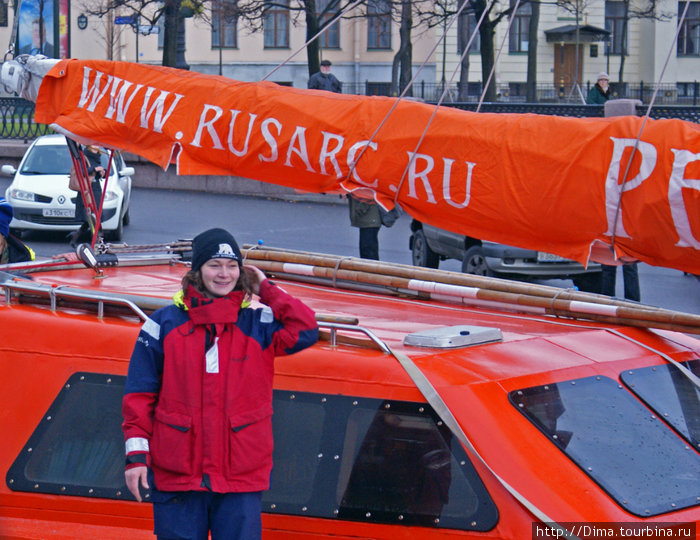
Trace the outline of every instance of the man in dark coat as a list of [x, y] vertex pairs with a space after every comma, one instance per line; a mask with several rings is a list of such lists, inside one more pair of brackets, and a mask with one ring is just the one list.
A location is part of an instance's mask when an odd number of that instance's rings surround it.
[[331, 69], [331, 63], [328, 59], [321, 62], [320, 72], [315, 73], [308, 79], [308, 89], [315, 89], [324, 90], [337, 93], [342, 93], [342, 86], [338, 79], [334, 75], [330, 73]]

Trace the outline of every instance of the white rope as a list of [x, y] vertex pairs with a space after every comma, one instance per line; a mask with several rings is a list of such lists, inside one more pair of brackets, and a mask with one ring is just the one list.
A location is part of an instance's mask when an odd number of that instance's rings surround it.
[[[442, 42], [446, 38], [447, 32], [462, 13], [468, 2], [465, 0], [450, 22], [446, 27], [441, 38], [437, 40], [435, 44], [425, 59], [409, 82], [390, 108], [369, 139], [367, 144], [363, 147], [358, 156], [351, 165], [348, 173], [344, 179], [349, 179], [355, 170], [357, 164], [364, 154], [367, 149], [398, 105], [401, 100], [412, 86], [420, 73]], [[398, 197], [399, 191], [407, 170], [413, 160], [412, 156], [396, 191]], [[429, 126], [442, 100], [442, 97], [436, 106], [433, 114], [430, 119], [428, 125]], [[468, 43], [471, 44], [474, 34]], [[394, 203], [398, 200], [395, 196]], [[445, 92], [442, 93], [444, 98]], [[421, 142], [425, 133], [424, 131]], [[491, 3], [495, 0], [490, 0]]]
[[[429, 128], [445, 98], [459, 68], [464, 58], [468, 53], [472, 43], [490, 7], [494, 0], [490, 0], [489, 5], [483, 11], [469, 40], [460, 57], [460, 61], [453, 71], [449, 81], [445, 86], [441, 95], [433, 110], [433, 111], [403, 172], [396, 191], [394, 202], [396, 204], [407, 174], [414, 162], [418, 151], [426, 135]], [[462, 11], [466, 6], [468, 2], [465, 0], [453, 19], [450, 24], [460, 16]]]
[[480, 112], [481, 107], [486, 93], [493, 76], [506, 40], [510, 35], [510, 30], [521, 1], [517, 0], [515, 7], [509, 19], [507, 30], [504, 35], [501, 45], [498, 50], [497, 54], [486, 82], [484, 85], [477, 108], [476, 112]]
[[621, 186], [616, 208], [610, 247], [613, 254], [617, 258], [614, 250], [616, 235], [616, 230], [621, 208], [621, 201], [624, 191], [624, 187], [627, 181], [632, 162], [637, 150], [644, 129], [657, 95], [658, 90], [669, 62], [673, 49], [676, 45], [683, 22], [686, 17], [690, 2], [686, 0], [684, 10], [682, 15], [679, 19], [676, 32], [674, 38], [671, 42], [667, 56], [660, 74], [653, 94], [646, 112], [644, 116], [629, 159], [627, 163]]
[[332, 26], [341, 16], [344, 13], [363, 3], [363, 0], [354, 0], [338, 11], [327, 25], [316, 33], [316, 34], [295, 51], [286, 59], [261, 79], [262, 82], [266, 80], [279, 69], [285, 65], [308, 46], [316, 40]]

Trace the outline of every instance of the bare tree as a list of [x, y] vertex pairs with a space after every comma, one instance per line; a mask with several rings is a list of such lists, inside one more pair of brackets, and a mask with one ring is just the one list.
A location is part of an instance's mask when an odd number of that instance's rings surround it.
[[[510, 5], [501, 5], [498, 0], [462, 0], [469, 3], [461, 13], [471, 13], [478, 21], [484, 14], [479, 30], [481, 52], [482, 80], [486, 83], [494, 66], [495, 58], [494, 36], [497, 25], [512, 13], [513, 9]], [[451, 19], [457, 12], [462, 3], [458, 1], [456, 5], [445, 0], [437, 0], [434, 4], [434, 9], [427, 11], [421, 11], [419, 15], [421, 22], [430, 26], [445, 25], [445, 21]], [[496, 89], [495, 82], [492, 77], [484, 97], [486, 101], [494, 101], [496, 97]], [[461, 73], [464, 77], [468, 71], [468, 60], [466, 54], [461, 67]], [[458, 21], [458, 32], [467, 35], [465, 25], [460, 28], [459, 24], [464, 22]], [[462, 79], [460, 87], [466, 91], [466, 80]]]
[[583, 14], [589, 9], [591, 0], [557, 0], [556, 2], [557, 6], [567, 11], [575, 16], [575, 60], [574, 83], [573, 87], [580, 89], [579, 73], [582, 60], [580, 57], [580, 42], [579, 38], [580, 24]]
[[[673, 13], [663, 12], [660, 7], [661, 0], [620, 0], [623, 8], [622, 25], [620, 32], [620, 62], [618, 74], [618, 82], [621, 87], [624, 83], [624, 68], [627, 52], [627, 40], [629, 21], [632, 19], [650, 19], [662, 21], [668, 21], [673, 17]], [[614, 35], [612, 39], [617, 39]]]
[[86, 13], [100, 17], [105, 17], [113, 13], [118, 13], [126, 16], [130, 15], [144, 24], [156, 26], [163, 20], [163, 51], [162, 64], [166, 66], [177, 67], [177, 47], [179, 26], [184, 25], [184, 16], [190, 16], [194, 13], [201, 13], [206, 0], [106, 0], [100, 3], [85, 4]]
[[275, 9], [289, 10], [293, 24], [298, 25], [303, 14], [306, 30], [306, 38], [308, 44], [306, 48], [309, 76], [320, 70], [320, 53], [321, 45], [318, 38], [312, 39], [320, 32], [326, 30], [343, 19], [356, 18], [365, 14], [359, 15], [355, 8], [364, 5], [367, 0], [238, 0], [236, 9], [238, 18], [253, 32], [262, 31], [268, 14]]
[[539, 0], [530, 0], [531, 11], [528, 28], [528, 56], [527, 67], [526, 90], [526, 99], [529, 103], [533, 103], [537, 102], [537, 59], [538, 33], [540, 9], [540, 4]]
[[[392, 70], [391, 91], [392, 95], [399, 95], [408, 85], [412, 77], [412, 44], [411, 40], [412, 18], [412, 0], [402, 0], [398, 2], [400, 9], [400, 26], [399, 30], [400, 40], [400, 46], [394, 57], [392, 65]], [[412, 95], [412, 90], [408, 89], [407, 95]]]
[[[102, 18], [101, 16], [95, 33], [99, 41], [105, 42], [105, 55], [107, 60], [113, 60], [119, 56], [117, 51], [121, 37], [126, 30], [127, 25], [114, 25], [114, 17], [119, 14], [108, 10]], [[90, 10], [94, 8], [94, 4], [83, 2], [80, 6], [84, 11], [91, 12]]]

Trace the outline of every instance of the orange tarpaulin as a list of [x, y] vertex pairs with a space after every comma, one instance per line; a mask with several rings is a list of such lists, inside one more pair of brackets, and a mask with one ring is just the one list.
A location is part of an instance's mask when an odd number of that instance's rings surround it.
[[700, 274], [700, 127], [680, 120], [647, 120], [638, 147], [632, 152], [643, 120], [637, 117], [575, 118], [521, 114], [471, 113], [441, 106], [421, 143], [417, 146], [435, 107], [406, 100], [399, 103], [373, 139], [373, 134], [396, 101], [392, 98], [354, 96], [281, 87], [271, 83], [245, 83], [181, 70], [121, 62], [65, 60], [58, 63], [42, 81], [37, 101], [36, 122], [52, 124], [67, 135], [136, 153], [164, 167], [175, 160], [179, 174], [237, 175], [315, 192], [369, 188], [387, 208], [396, 200], [405, 211], [421, 221], [479, 238], [549, 252], [586, 263], [595, 240], [610, 243], [614, 234], [616, 254]]

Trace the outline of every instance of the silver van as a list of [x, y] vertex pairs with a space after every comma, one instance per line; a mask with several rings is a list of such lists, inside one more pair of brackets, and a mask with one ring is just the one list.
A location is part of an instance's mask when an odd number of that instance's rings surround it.
[[409, 244], [412, 254], [413, 265], [437, 269], [441, 260], [454, 259], [462, 261], [462, 272], [479, 275], [517, 279], [572, 279], [574, 284], [579, 290], [587, 292], [600, 292], [602, 272], [598, 263], [590, 263], [587, 268], [577, 262], [548, 253], [515, 247], [477, 239], [445, 230], [413, 220], [411, 224], [412, 233]]

